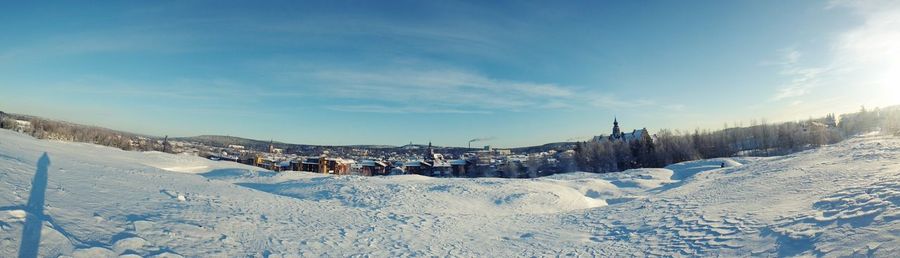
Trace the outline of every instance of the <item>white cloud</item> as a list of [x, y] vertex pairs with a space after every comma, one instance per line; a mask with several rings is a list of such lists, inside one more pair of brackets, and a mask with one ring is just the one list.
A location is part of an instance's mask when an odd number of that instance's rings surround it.
[[782, 60], [774, 64], [781, 65], [780, 74], [789, 78], [789, 81], [779, 87], [772, 99], [776, 101], [791, 98], [800, 97], [806, 95], [819, 85], [820, 81], [820, 76], [824, 70], [823, 68], [809, 67], [802, 66], [800, 62], [802, 57], [802, 53], [794, 48], [781, 49]]
[[373, 101], [386, 104], [382, 107], [390, 107], [395, 110], [387, 110], [383, 108], [367, 109], [342, 107], [334, 110], [361, 112], [371, 112], [375, 110], [394, 113], [456, 113], [467, 112], [482, 113], [486, 110], [524, 110], [544, 107], [551, 108], [560, 108], [569, 103], [577, 102], [576, 94], [569, 88], [554, 84], [516, 81], [496, 79], [473, 73], [454, 70], [430, 70], [397, 69], [393, 70], [363, 71], [352, 70], [321, 71], [297, 75], [296, 80], [309, 82], [308, 84], [321, 85], [308, 90], [324, 97], [343, 99]]
[[158, 100], [160, 105], [164, 105], [169, 102], [178, 101], [189, 103], [217, 103], [223, 106], [236, 103], [259, 102], [271, 97], [293, 97], [302, 96], [302, 94], [289, 92], [272, 92], [255, 90], [250, 85], [229, 79], [217, 78], [200, 79], [194, 78], [173, 79], [160, 82], [145, 82], [119, 79], [100, 76], [84, 76], [66, 81], [55, 82], [46, 85], [49, 90], [69, 94], [83, 94], [97, 96], [102, 96], [106, 98], [137, 98]]
[[381, 105], [335, 105], [326, 107], [332, 110], [345, 112], [368, 113], [406, 114], [413, 113], [431, 113], [454, 114], [487, 114], [492, 112], [480, 110], [455, 109], [449, 108], [421, 107], [405, 106], [407, 107], [393, 107]]
[[32, 61], [58, 58], [62, 57], [106, 53], [177, 53], [201, 51], [205, 46], [198, 46], [195, 42], [195, 36], [182, 33], [147, 31], [131, 28], [135, 31], [127, 30], [101, 33], [81, 32], [76, 32], [51, 36], [33, 42], [21, 43], [17, 45], [11, 45], [4, 49], [0, 49], [0, 65], [8, 64], [13, 65], [20, 63], [24, 60]]
[[862, 25], [841, 35], [834, 47], [833, 51], [835, 55], [834, 66], [840, 76], [853, 81], [854, 87], [870, 93], [876, 104], [900, 104], [900, 91], [897, 90], [900, 86], [900, 2], [894, 1], [883, 1], [869, 2], [855, 1], [844, 4], [855, 10], [863, 16], [864, 20]]
[[307, 90], [323, 97], [349, 100], [353, 102], [366, 101], [377, 103], [379, 105], [350, 105], [332, 106], [328, 109], [350, 112], [407, 113], [491, 113], [495, 111], [525, 111], [534, 110], [595, 108], [614, 109], [644, 107], [655, 105], [653, 101], [642, 99], [635, 100], [617, 97], [611, 94], [601, 94], [571, 86], [566, 86], [550, 83], [539, 83], [498, 79], [471, 72], [445, 69], [428, 70], [404, 69], [375, 71], [358, 71], [354, 70], [324, 71], [296, 74], [294, 80], [305, 81], [310, 84], [323, 86]]
[[787, 82], [778, 88], [772, 99], [776, 101], [797, 98], [813, 93], [818, 87], [842, 88], [853, 89], [845, 93], [848, 98], [852, 97], [854, 101], [862, 101], [866, 103], [852, 103], [853, 105], [866, 104], [885, 105], [900, 101], [900, 92], [896, 88], [900, 87], [900, 2], [894, 1], [831, 1], [827, 8], [842, 8], [857, 14], [861, 21], [860, 25], [837, 35], [830, 43], [829, 51], [825, 62], [818, 66], [803, 65], [803, 54], [795, 48], [781, 49], [782, 61], [776, 64], [781, 66], [780, 73], [788, 78]]

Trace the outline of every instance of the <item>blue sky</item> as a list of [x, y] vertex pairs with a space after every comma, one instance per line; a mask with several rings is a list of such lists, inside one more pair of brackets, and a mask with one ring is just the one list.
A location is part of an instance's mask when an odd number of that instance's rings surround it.
[[617, 115], [625, 130], [646, 127], [653, 132], [659, 129], [721, 128], [726, 123], [748, 125], [751, 120], [785, 121], [857, 110], [861, 104], [871, 107], [900, 104], [900, 17], [900, 7], [896, 2], [836, 1], [586, 1], [582, 2], [514, 1], [396, 1], [246, 2], [206, 1], [85, 3], [76, 1], [37, 6], [31, 1], [0, 2], [0, 109], [148, 134], [178, 136], [217, 134], [315, 144], [394, 144], [433, 142], [438, 145], [464, 146], [469, 138], [494, 137], [487, 143], [496, 146], [522, 146], [586, 138], [609, 133], [612, 118]]

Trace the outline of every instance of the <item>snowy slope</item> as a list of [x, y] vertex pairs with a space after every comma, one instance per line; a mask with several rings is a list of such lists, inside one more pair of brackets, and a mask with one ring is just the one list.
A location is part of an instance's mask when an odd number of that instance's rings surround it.
[[298, 172], [275, 173], [227, 162], [214, 162], [195, 157], [155, 153], [128, 152], [86, 144], [43, 141], [0, 129], [0, 257], [15, 257], [24, 242], [24, 251], [36, 247], [43, 256], [104, 257], [127, 255], [168, 257], [249, 256], [477, 256], [551, 256], [570, 255], [637, 256], [660, 255], [780, 256], [803, 255], [830, 256], [865, 255], [896, 258], [900, 244], [900, 138], [860, 137], [827, 147], [782, 157], [701, 160], [673, 165], [664, 169], [642, 169], [610, 174], [569, 173], [538, 179], [450, 179], [409, 176], [379, 177], [327, 176]]

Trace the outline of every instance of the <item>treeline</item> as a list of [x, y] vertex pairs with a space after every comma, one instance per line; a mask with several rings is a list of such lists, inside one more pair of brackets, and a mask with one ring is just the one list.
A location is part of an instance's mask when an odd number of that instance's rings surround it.
[[859, 112], [841, 115], [838, 120], [833, 113], [821, 118], [802, 121], [770, 124], [763, 120], [759, 123], [752, 121], [749, 127], [736, 127], [713, 131], [707, 130], [696, 130], [691, 133], [663, 129], [652, 137], [645, 136], [640, 140], [627, 142], [619, 140], [609, 140], [581, 142], [575, 147], [575, 164], [580, 171], [601, 173], [621, 171], [634, 168], [662, 167], [679, 162], [701, 159], [737, 156], [760, 156], [783, 155], [841, 141], [851, 136], [874, 131], [879, 131], [900, 136], [900, 107], [895, 106], [884, 110], [878, 109], [869, 111], [863, 108]]
[[871, 111], [867, 110], [863, 107], [860, 112], [847, 114], [841, 116], [840, 130], [846, 134], [851, 135], [856, 135], [876, 131], [880, 131], [884, 134], [892, 134], [896, 136], [900, 136], [900, 106], [893, 106], [888, 108], [882, 109], [877, 108]]
[[101, 127], [82, 125], [65, 122], [50, 120], [37, 117], [4, 113], [0, 112], [0, 128], [17, 131], [27, 134], [39, 139], [45, 139], [89, 143], [113, 147], [125, 150], [154, 151], [161, 151], [165, 150], [165, 142], [153, 137], [143, 136], [135, 134], [117, 131]]

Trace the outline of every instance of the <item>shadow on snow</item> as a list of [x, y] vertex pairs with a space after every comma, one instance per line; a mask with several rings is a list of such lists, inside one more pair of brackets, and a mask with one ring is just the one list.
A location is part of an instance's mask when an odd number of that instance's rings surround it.
[[50, 159], [45, 151], [37, 163], [37, 169], [33, 178], [29, 198], [25, 210], [27, 214], [22, 235], [22, 239], [19, 250], [19, 257], [37, 257], [40, 243], [42, 224], [45, 219], [44, 213], [45, 195], [48, 179], [48, 168], [50, 164]]

